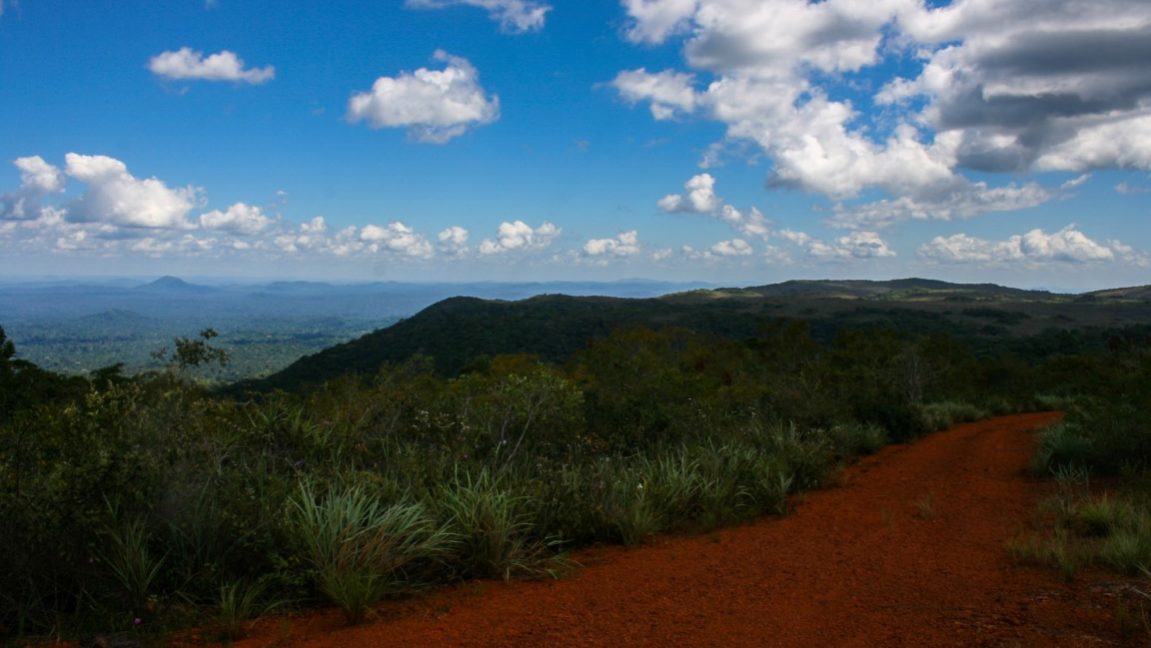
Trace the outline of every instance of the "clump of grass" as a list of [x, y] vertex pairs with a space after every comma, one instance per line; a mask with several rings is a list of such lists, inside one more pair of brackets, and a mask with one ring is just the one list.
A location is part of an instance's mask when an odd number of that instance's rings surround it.
[[1032, 472], [1042, 475], [1068, 469], [1079, 469], [1091, 464], [1091, 456], [1093, 444], [1090, 438], [1081, 434], [1077, 427], [1064, 423], [1058, 423], [1047, 428], [1040, 434], [1038, 450], [1032, 462]]
[[247, 623], [277, 605], [261, 602], [266, 592], [266, 581], [245, 582], [237, 580], [219, 586], [218, 601], [217, 627], [220, 638], [226, 640], [237, 640], [247, 635]]
[[877, 425], [862, 423], [839, 423], [827, 430], [827, 435], [834, 447], [836, 455], [841, 458], [845, 458], [872, 454], [889, 443], [890, 439], [885, 429]]
[[[1128, 640], [1142, 639], [1142, 645], [1151, 645], [1151, 615], [1148, 611], [1146, 603], [1140, 600], [1135, 606], [1122, 598], [1117, 598], [1113, 614], [1121, 635]], [[1141, 592], [1138, 592], [1141, 596], [1147, 596]]]
[[1107, 495], [1096, 498], [1085, 498], [1078, 503], [1072, 515], [1076, 528], [1081, 535], [1095, 537], [1107, 537], [1120, 530], [1129, 529], [1135, 521], [1136, 513], [1130, 503]]
[[1082, 567], [1091, 562], [1091, 555], [1070, 538], [1066, 529], [1057, 529], [1050, 548], [1050, 553], [1052, 560], [1066, 582], [1071, 582]]
[[149, 535], [145, 523], [142, 519], [136, 519], [118, 526], [106, 529], [105, 534], [108, 544], [108, 549], [103, 555], [103, 559], [112, 576], [120, 587], [135, 618], [140, 618], [149, 607], [149, 597], [153, 584], [164, 562], [164, 557], [155, 558], [148, 548]]
[[929, 431], [941, 431], [961, 423], [974, 422], [988, 417], [992, 414], [987, 410], [966, 402], [954, 401], [942, 401], [921, 405], [919, 411], [923, 427]]
[[399, 503], [386, 506], [378, 499], [356, 486], [330, 491], [322, 498], [317, 498], [310, 484], [304, 482], [292, 503], [296, 531], [307, 559], [313, 566], [318, 587], [330, 600], [341, 608], [350, 625], [363, 621], [370, 607], [389, 593], [401, 590], [406, 582], [404, 568], [415, 561], [441, 558], [451, 546], [452, 535], [437, 524], [432, 516], [419, 503]]
[[1019, 564], [1036, 565], [1046, 565], [1049, 561], [1049, 547], [1045, 539], [1036, 534], [1020, 532], [1005, 543], [1005, 548], [1011, 560]]
[[1120, 572], [1129, 575], [1137, 575], [1151, 567], [1151, 530], [1146, 522], [1141, 523], [1115, 530], [1104, 539], [1098, 550], [1099, 555], [1102, 560]]
[[618, 534], [619, 539], [625, 546], [632, 547], [642, 544], [645, 540], [663, 529], [661, 517], [652, 502], [652, 497], [649, 493], [650, 487], [642, 481], [637, 481], [632, 475], [632, 479], [620, 479], [607, 488], [604, 510], [607, 521]]
[[439, 491], [439, 502], [449, 516], [448, 525], [457, 538], [455, 556], [466, 576], [509, 579], [516, 575], [537, 575], [545, 571], [550, 558], [544, 544], [531, 538], [532, 524], [526, 512], [527, 498], [514, 494], [485, 468], [477, 475], [455, 473], [454, 480]]
[[1124, 574], [1137, 575], [1151, 568], [1151, 513], [1124, 495], [1091, 496], [1085, 472], [1079, 469], [1063, 469], [1057, 478], [1058, 494], [1046, 505], [1054, 514], [1051, 518], [1052, 529], [1044, 536], [1037, 535], [1014, 539], [1007, 548], [1012, 557], [1021, 562], [1055, 565], [1067, 579], [1072, 578], [1080, 566], [1092, 563], [1104, 564]]

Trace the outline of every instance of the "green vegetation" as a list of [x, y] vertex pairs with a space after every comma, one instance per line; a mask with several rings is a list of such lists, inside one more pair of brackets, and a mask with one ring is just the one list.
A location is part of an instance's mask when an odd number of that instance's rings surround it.
[[[1149, 460], [1147, 339], [1113, 330], [1097, 344], [1076, 333], [1066, 353], [1046, 339], [1010, 339], [996, 346], [945, 335], [930, 316], [891, 327], [812, 323], [745, 312], [740, 297], [714, 297], [707, 308], [690, 305], [695, 296], [661, 304], [634, 322], [612, 316], [624, 301], [542, 297], [543, 310], [455, 299], [387, 330], [407, 356], [378, 364], [359, 345], [331, 351], [348, 363], [344, 375], [328, 377], [318, 369], [291, 391], [213, 393], [199, 381], [203, 367], [226, 359], [211, 331], [177, 340], [163, 370], [128, 377], [115, 365], [81, 378], [62, 376], [21, 361], [0, 331], [0, 570], [0, 624], [18, 635], [155, 632], [192, 623], [215, 625], [226, 638], [242, 634], [245, 621], [275, 601], [335, 603], [353, 623], [366, 618], [380, 599], [459, 579], [535, 577], [563, 573], [565, 551], [594, 542], [640, 545], [657, 533], [703, 531], [788, 510], [789, 496], [824, 484], [840, 465], [892, 441], [905, 442], [956, 423], [1045, 404], [1073, 405], [1062, 432], [1050, 431], [1036, 469], [1070, 474], [1141, 473]], [[1141, 502], [1108, 502], [1067, 508], [1064, 536], [1098, 539], [1099, 559], [1133, 570], [1147, 566]], [[936, 514], [932, 495], [919, 493], [922, 518]], [[475, 307], [491, 318], [483, 331], [468, 324]], [[418, 353], [446, 348], [448, 361]], [[1079, 554], [1067, 551], [1064, 562], [1076, 566]], [[653, 327], [652, 312], [667, 316]]]
[[1019, 560], [1056, 565], [1064, 576], [1071, 579], [1080, 567], [1090, 564], [1102, 565], [1128, 575], [1147, 575], [1151, 570], [1151, 343], [1147, 338], [1117, 336], [1112, 340], [1110, 353], [1104, 356], [1076, 359], [1078, 397], [1062, 400], [1068, 411], [1064, 421], [1042, 432], [1032, 469], [1038, 474], [1055, 478], [1059, 494], [1044, 506], [1038, 528], [1012, 542], [1009, 548]]

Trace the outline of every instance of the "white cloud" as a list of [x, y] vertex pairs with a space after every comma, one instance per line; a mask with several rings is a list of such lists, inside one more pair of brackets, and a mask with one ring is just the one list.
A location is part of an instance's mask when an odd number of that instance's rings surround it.
[[39, 215], [41, 200], [50, 194], [63, 192], [65, 188], [66, 178], [60, 169], [46, 162], [38, 155], [14, 159], [13, 163], [20, 171], [21, 185], [14, 193], [0, 195], [0, 219], [21, 219], [34, 218]]
[[233, 52], [226, 50], [205, 57], [203, 53], [187, 47], [183, 47], [176, 51], [167, 51], [153, 57], [149, 63], [149, 70], [158, 76], [170, 79], [186, 80], [232, 81], [258, 85], [273, 79], [275, 75], [275, 68], [269, 65], [263, 68], [244, 68], [244, 62]]
[[441, 252], [449, 256], [464, 256], [468, 251], [468, 242], [470, 235], [468, 230], [459, 226], [451, 226], [441, 231], [437, 236], [439, 242], [438, 246]]
[[591, 239], [586, 242], [583, 249], [586, 255], [594, 257], [628, 257], [638, 255], [643, 251], [639, 242], [637, 230], [631, 230], [620, 234], [616, 238], [600, 239]]
[[969, 236], [961, 233], [947, 237], [939, 236], [919, 248], [918, 256], [925, 261], [943, 264], [975, 264], [988, 265], [1021, 264], [1034, 266], [1052, 263], [1065, 263], [1078, 264], [1096, 262], [1119, 262], [1142, 266], [1147, 265], [1147, 256], [1118, 241], [1099, 243], [1089, 238], [1072, 224], [1057, 232], [1049, 234], [1040, 229], [1034, 229], [1022, 235], [1014, 235], [1003, 241], [990, 241]]
[[499, 99], [493, 94], [489, 100], [479, 82], [478, 73], [467, 60], [438, 50], [433, 58], [446, 64], [443, 70], [418, 69], [412, 73], [402, 73], [395, 77], [379, 77], [370, 91], [353, 94], [348, 103], [348, 119], [353, 122], [366, 120], [372, 128], [405, 128], [419, 142], [444, 143], [467, 132], [469, 128], [494, 122], [499, 118]]
[[[1012, 2], [965, 0], [932, 9], [920, 0], [622, 0], [631, 22], [626, 36], [634, 42], [659, 44], [682, 34], [686, 71], [624, 71], [612, 83], [628, 103], [648, 101], [657, 120], [689, 113], [724, 124], [726, 142], [754, 142], [771, 161], [769, 185], [793, 187], [847, 201], [872, 188], [890, 196], [861, 210], [861, 224], [944, 214], [951, 218], [1034, 205], [1076, 185], [1046, 189], [1032, 183], [994, 189], [961, 176], [962, 170], [1083, 172], [1101, 168], [1151, 168], [1151, 6], [1128, 0], [1019, 0]], [[916, 55], [924, 65], [920, 74], [873, 89], [874, 75], [860, 73], [886, 62], [913, 63]], [[884, 106], [883, 112], [860, 119], [869, 104]]]
[[670, 119], [681, 113], [692, 113], [696, 107], [696, 93], [693, 87], [694, 79], [693, 75], [666, 70], [657, 74], [648, 73], [645, 68], [619, 72], [611, 84], [630, 105], [645, 100], [650, 101], [650, 109], [654, 118], [658, 120]]
[[123, 162], [110, 157], [99, 155], [91, 156], [69, 153], [65, 157], [67, 175], [86, 184], [88, 189], [68, 210], [70, 220], [85, 222], [100, 222], [126, 227], [187, 229], [195, 226], [185, 220], [186, 215], [199, 203], [200, 190], [194, 187], [171, 189], [157, 178], [139, 179], [131, 175]]
[[671, 194], [660, 199], [657, 204], [664, 212], [686, 212], [704, 214], [709, 214], [717, 211], [723, 202], [715, 193], [715, 178], [706, 172], [692, 177], [685, 184], [686, 193], [681, 195]]
[[416, 258], [429, 258], [433, 256], [433, 247], [423, 235], [417, 233], [410, 227], [400, 221], [393, 221], [386, 228], [371, 224], [364, 226], [360, 231], [360, 240], [366, 242], [370, 252], [386, 251]]
[[715, 178], [706, 172], [692, 177], [684, 185], [686, 192], [682, 194], [670, 194], [660, 199], [657, 203], [661, 210], [668, 213], [683, 212], [709, 215], [723, 221], [736, 231], [742, 234], [766, 239], [771, 234], [767, 220], [759, 210], [753, 207], [745, 212], [728, 204], [715, 193]]
[[757, 208], [753, 207], [744, 212], [730, 205], [724, 204], [718, 212], [718, 217], [734, 229], [746, 235], [767, 239], [770, 234], [770, 229], [766, 218]]
[[951, 187], [941, 187], [935, 192], [923, 192], [923, 197], [905, 196], [849, 206], [837, 204], [835, 208], [835, 216], [828, 221], [832, 226], [851, 229], [869, 229], [884, 228], [903, 220], [938, 220], [945, 221], [970, 218], [979, 215], [993, 212], [1014, 211], [1035, 207], [1049, 201], [1059, 194], [1033, 182], [1021, 186], [1013, 184], [1003, 187], [990, 187], [984, 182], [973, 183], [962, 181]]
[[272, 219], [263, 214], [260, 207], [248, 205], [242, 202], [238, 202], [231, 206], [224, 212], [214, 210], [201, 215], [199, 219], [200, 226], [206, 229], [221, 230], [250, 235], [258, 234], [268, 228], [273, 223]]
[[726, 241], [722, 241], [712, 246], [709, 250], [714, 254], [720, 256], [750, 256], [753, 252], [751, 245], [742, 239], [734, 239]]
[[907, 35], [934, 48], [922, 72], [915, 79], [896, 81], [900, 89], [889, 94], [924, 97], [928, 103], [920, 118], [938, 131], [956, 132], [959, 140], [957, 155], [962, 165], [990, 171], [1053, 170], [1077, 171], [1116, 167], [1151, 168], [1151, 117], [1146, 110], [1151, 97], [1151, 71], [1145, 63], [1151, 52], [1151, 12], [1146, 3], [1112, 0], [1085, 3], [1072, 0], [1019, 0], [1009, 3], [965, 2], [934, 10], [908, 13], [904, 22]]
[[1082, 174], [1068, 181], [1066, 181], [1060, 185], [1060, 189], [1067, 191], [1079, 188], [1088, 182], [1091, 178], [1091, 174]]
[[[829, 242], [813, 238], [808, 233], [785, 229], [776, 233], [777, 237], [787, 241], [803, 249], [809, 257], [822, 261], [840, 261], [890, 257], [897, 255], [876, 232], [860, 231], [853, 232]], [[775, 249], [774, 253], [781, 258], [786, 257], [786, 253]]]
[[687, 21], [697, 8], [698, 0], [622, 0], [632, 23], [627, 32], [628, 38], [634, 42], [642, 42], [657, 44], [661, 43], [670, 36], [686, 29]]
[[1114, 186], [1114, 190], [1121, 195], [1131, 195], [1151, 192], [1151, 187], [1136, 184], [1126, 181], [1121, 181]]
[[295, 231], [290, 231], [274, 236], [272, 242], [275, 247], [284, 252], [294, 254], [307, 252], [320, 253], [329, 252], [339, 256], [346, 256], [366, 249], [366, 244], [361, 241], [357, 229], [350, 226], [338, 232], [333, 236], [329, 236], [329, 230], [326, 220], [323, 216], [317, 216], [300, 224]]
[[460, 5], [478, 7], [486, 10], [492, 19], [498, 21], [502, 30], [512, 33], [522, 33], [541, 30], [545, 26], [546, 14], [553, 8], [549, 5], [535, 0], [406, 0], [405, 7], [417, 9], [438, 9]]
[[550, 222], [545, 222], [535, 229], [520, 220], [512, 222], [504, 222], [500, 224], [496, 240], [484, 239], [479, 248], [479, 253], [486, 255], [499, 254], [516, 251], [528, 251], [539, 250], [549, 247], [554, 240], [561, 234], [562, 230]]

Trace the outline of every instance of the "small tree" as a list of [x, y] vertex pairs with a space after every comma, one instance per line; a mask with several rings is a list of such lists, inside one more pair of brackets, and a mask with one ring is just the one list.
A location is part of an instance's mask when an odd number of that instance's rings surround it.
[[170, 353], [166, 347], [152, 353], [153, 357], [165, 363], [169, 369], [175, 369], [182, 370], [215, 364], [225, 368], [229, 361], [229, 355], [226, 350], [212, 346], [209, 342], [219, 334], [213, 329], [208, 327], [200, 332], [197, 338], [174, 338], [175, 351]]

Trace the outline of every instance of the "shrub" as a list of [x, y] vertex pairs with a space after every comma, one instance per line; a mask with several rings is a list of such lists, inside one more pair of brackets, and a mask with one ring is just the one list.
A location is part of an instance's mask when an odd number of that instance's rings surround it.
[[1065, 423], [1057, 423], [1044, 430], [1040, 435], [1038, 450], [1033, 460], [1033, 471], [1039, 474], [1050, 474], [1064, 468], [1091, 465], [1092, 441], [1081, 433], [1078, 427]]

